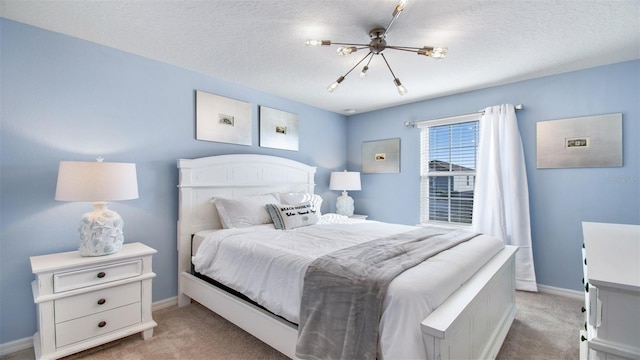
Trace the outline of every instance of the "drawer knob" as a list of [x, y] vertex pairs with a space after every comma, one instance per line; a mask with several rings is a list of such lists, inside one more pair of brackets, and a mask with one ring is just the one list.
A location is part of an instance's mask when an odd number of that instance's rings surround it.
[[584, 335], [581, 335], [581, 341], [584, 341], [589, 340], [585, 337], [584, 336]]
[[107, 323], [105, 321], [101, 321], [98, 323], [98, 327], [102, 328], [102, 327], [106, 326]]
[[105, 304], [106, 300], [103, 298], [102, 298], [98, 300], [97, 303], [98, 305], [102, 305]]
[[100, 271], [97, 275], [98, 278], [104, 278], [106, 275], [106, 273], [101, 271], [101, 273]]
[[583, 313], [586, 312], [586, 308], [583, 306], [581, 309], [582, 314]]

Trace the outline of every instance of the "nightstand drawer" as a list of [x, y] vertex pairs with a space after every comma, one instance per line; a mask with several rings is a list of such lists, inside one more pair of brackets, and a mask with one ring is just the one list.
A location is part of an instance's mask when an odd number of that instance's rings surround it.
[[125, 285], [91, 292], [54, 301], [55, 315], [55, 322], [59, 323], [97, 313], [109, 310], [141, 301], [141, 286], [140, 282], [134, 282]]
[[57, 324], [55, 325], [56, 347], [58, 348], [121, 329], [128, 326], [141, 323], [141, 307], [140, 303], [135, 303], [129, 305], [81, 318]]
[[53, 278], [54, 288], [54, 292], [57, 293], [118, 280], [137, 276], [142, 273], [142, 264], [141, 260], [136, 260], [119, 263], [84, 269], [75, 271], [56, 273]]

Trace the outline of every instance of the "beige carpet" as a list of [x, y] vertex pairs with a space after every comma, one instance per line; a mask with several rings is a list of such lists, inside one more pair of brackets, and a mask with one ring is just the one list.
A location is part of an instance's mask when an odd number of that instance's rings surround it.
[[516, 295], [516, 302], [518, 310], [514, 321], [499, 353], [497, 359], [502, 360], [573, 360], [579, 358], [579, 330], [584, 327], [584, 319], [581, 309], [583, 301], [566, 297], [541, 293], [531, 293], [518, 291]]
[[[147, 359], [157, 360], [174, 359], [196, 360], [213, 359], [286, 359], [286, 357], [200, 305], [195, 303], [183, 308], [172, 307], [154, 312], [153, 317], [158, 324], [151, 339], [144, 341], [140, 335], [135, 335], [66, 357], [65, 360], [86, 359], [94, 360]], [[582, 325], [581, 304], [579, 300], [546, 294], [518, 292], [516, 296], [518, 311], [513, 325], [498, 356], [498, 360], [537, 359], [553, 360], [558, 359], [578, 359], [578, 332]], [[34, 359], [33, 347], [22, 351], [0, 357], [0, 360]]]

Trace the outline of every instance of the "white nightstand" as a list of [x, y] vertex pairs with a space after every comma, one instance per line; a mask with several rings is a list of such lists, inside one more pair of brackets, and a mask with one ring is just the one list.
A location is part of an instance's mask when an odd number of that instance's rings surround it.
[[348, 218], [357, 219], [361, 219], [366, 220], [368, 217], [368, 215], [357, 214], [354, 214]]
[[122, 250], [114, 254], [96, 257], [81, 257], [77, 251], [30, 257], [32, 271], [37, 277], [32, 283], [34, 301], [37, 305], [38, 331], [33, 336], [36, 359], [54, 359], [68, 355], [139, 332], [145, 340], [150, 338], [157, 323], [152, 319], [151, 306], [152, 278], [156, 276], [152, 271], [152, 255], [157, 251], [141, 243], [128, 243], [123, 246]]

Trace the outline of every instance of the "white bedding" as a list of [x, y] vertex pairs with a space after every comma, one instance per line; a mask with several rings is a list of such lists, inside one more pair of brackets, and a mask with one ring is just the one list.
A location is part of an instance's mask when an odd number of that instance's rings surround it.
[[[196, 271], [242, 293], [274, 313], [297, 324], [306, 267], [316, 258], [336, 250], [374, 239], [414, 229], [410, 226], [362, 220], [353, 220], [327, 213], [318, 224], [284, 231], [275, 229], [272, 224], [212, 231], [200, 233], [193, 239], [198, 249], [192, 259]], [[384, 301], [380, 329], [380, 351], [384, 359], [426, 358], [418, 319], [423, 319], [439, 305], [504, 246], [500, 241], [492, 237], [481, 235], [471, 240], [439, 254], [401, 274], [391, 282]]]

